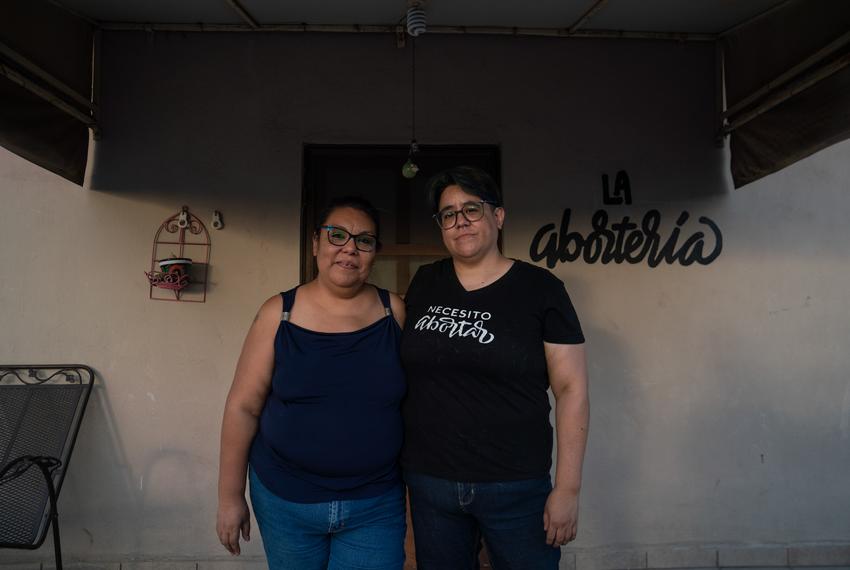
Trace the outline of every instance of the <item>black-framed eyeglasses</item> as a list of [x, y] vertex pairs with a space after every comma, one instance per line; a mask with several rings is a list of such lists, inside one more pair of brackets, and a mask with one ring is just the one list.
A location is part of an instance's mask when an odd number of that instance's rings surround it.
[[437, 213], [432, 216], [443, 231], [444, 230], [451, 229], [457, 224], [458, 214], [462, 214], [467, 221], [472, 222], [478, 221], [484, 216], [485, 204], [495, 205], [493, 201], [482, 200], [480, 201], [472, 201], [464, 203], [461, 209], [457, 210], [446, 208]]
[[339, 246], [344, 246], [349, 240], [353, 239], [357, 250], [365, 252], [372, 252], [376, 250], [378, 242], [377, 238], [373, 235], [368, 233], [352, 234], [343, 228], [330, 225], [319, 226], [319, 230], [327, 230], [327, 239], [332, 245]]

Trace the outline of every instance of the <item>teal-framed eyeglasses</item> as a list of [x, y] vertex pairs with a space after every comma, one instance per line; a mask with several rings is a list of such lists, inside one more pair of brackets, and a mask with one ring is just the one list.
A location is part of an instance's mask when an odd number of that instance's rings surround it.
[[441, 229], [446, 230], [453, 228], [457, 224], [458, 214], [462, 214], [467, 221], [472, 222], [480, 220], [484, 215], [484, 204], [496, 205], [492, 201], [482, 200], [476, 201], [465, 202], [460, 210], [454, 210], [449, 207], [442, 210], [432, 216], [440, 227]]
[[352, 238], [356, 249], [363, 252], [372, 252], [377, 249], [378, 241], [376, 236], [368, 233], [352, 234], [343, 228], [330, 225], [319, 226], [319, 230], [326, 230], [329, 243], [336, 246], [343, 246], [349, 242]]

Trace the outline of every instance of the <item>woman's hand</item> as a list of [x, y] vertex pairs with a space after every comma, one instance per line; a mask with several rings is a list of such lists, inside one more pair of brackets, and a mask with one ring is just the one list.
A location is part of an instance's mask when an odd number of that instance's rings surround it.
[[550, 493], [545, 505], [543, 518], [547, 544], [557, 548], [575, 539], [577, 531], [578, 501], [578, 493], [560, 489], [556, 486]]
[[250, 514], [244, 495], [234, 499], [219, 502], [216, 529], [221, 543], [233, 556], [241, 553], [239, 541], [240, 531], [244, 541], [250, 541]]

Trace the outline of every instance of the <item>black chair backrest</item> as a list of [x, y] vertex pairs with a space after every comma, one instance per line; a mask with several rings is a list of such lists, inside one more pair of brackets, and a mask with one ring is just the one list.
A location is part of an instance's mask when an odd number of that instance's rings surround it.
[[40, 546], [44, 539], [50, 522], [51, 509], [48, 486], [42, 471], [34, 462], [22, 458], [52, 458], [51, 478], [57, 497], [62, 486], [81, 421], [93, 386], [94, 374], [89, 367], [81, 365], [0, 365], [0, 475], [0, 547], [34, 548]]

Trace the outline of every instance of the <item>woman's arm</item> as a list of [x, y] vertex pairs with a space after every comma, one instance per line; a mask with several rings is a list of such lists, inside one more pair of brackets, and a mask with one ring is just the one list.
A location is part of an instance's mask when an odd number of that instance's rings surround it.
[[555, 481], [544, 511], [544, 528], [547, 534], [547, 543], [558, 547], [574, 539], [577, 531], [578, 501], [581, 484], [582, 467], [586, 446], [589, 417], [589, 407], [585, 351], [583, 344], [556, 344], [543, 342], [550, 384], [556, 401], [556, 434], [557, 456]]
[[219, 502], [216, 527], [220, 541], [231, 554], [240, 555], [239, 537], [240, 533], [246, 541], [250, 539], [250, 516], [245, 498], [245, 491], [249, 449], [257, 429], [259, 417], [270, 389], [274, 358], [274, 339], [280, 320], [282, 301], [279, 295], [266, 301], [260, 309], [247, 335], [237, 365], [233, 382], [226, 402], [222, 424], [219, 479]]

